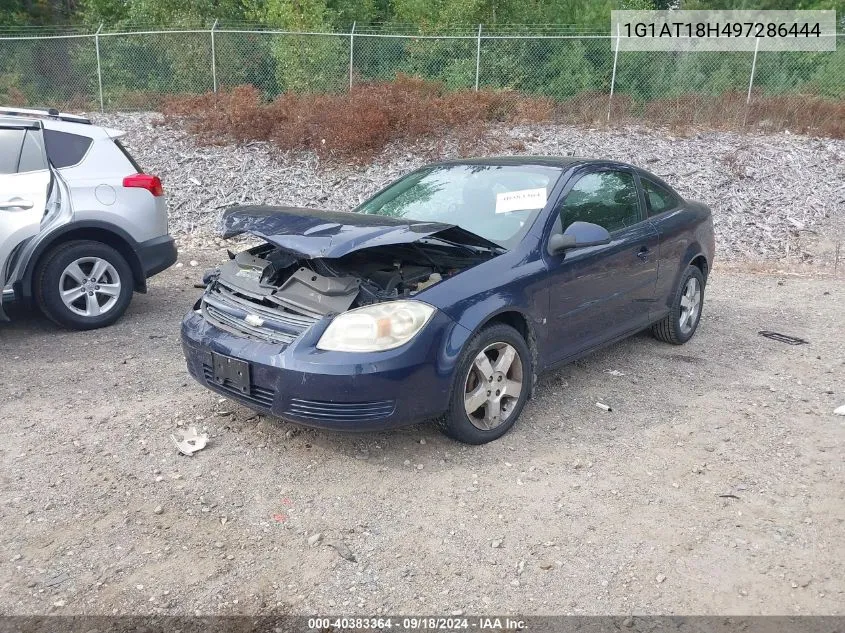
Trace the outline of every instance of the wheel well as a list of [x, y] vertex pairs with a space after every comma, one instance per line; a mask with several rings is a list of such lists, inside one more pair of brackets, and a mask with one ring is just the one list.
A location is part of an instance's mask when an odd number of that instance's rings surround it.
[[706, 258], [702, 255], [699, 255], [693, 259], [689, 264], [698, 267], [701, 272], [704, 279], [705, 285], [707, 280], [709, 270]]
[[482, 325], [482, 328], [497, 323], [502, 323], [510, 326], [517, 330], [526, 342], [531, 353], [534, 369], [531, 386], [532, 390], [536, 386], [538, 370], [538, 352], [537, 348], [536, 337], [524, 314], [520, 312], [512, 310], [498, 313], [494, 315]]
[[526, 319], [520, 312], [514, 311], [508, 311], [499, 313], [490, 318], [483, 326], [484, 327], [497, 323], [502, 323], [510, 326], [517, 330], [528, 343], [531, 334]]
[[132, 272], [135, 284], [135, 290], [143, 293], [146, 289], [145, 277], [139, 260], [132, 246], [122, 237], [106, 229], [91, 227], [84, 227], [65, 232], [45, 246], [36, 259], [30, 266], [28, 272], [28, 284], [30, 292], [34, 292], [33, 286], [35, 274], [39, 267], [49, 255], [57, 246], [71, 241], [84, 240], [97, 241], [112, 247], [122, 255], [129, 265]]

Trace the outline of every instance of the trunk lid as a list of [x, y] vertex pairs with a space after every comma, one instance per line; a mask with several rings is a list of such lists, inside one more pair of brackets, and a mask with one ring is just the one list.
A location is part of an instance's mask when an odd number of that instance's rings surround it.
[[283, 250], [302, 258], [337, 258], [359, 250], [381, 246], [413, 243], [427, 237], [435, 237], [462, 245], [502, 251], [502, 247], [480, 236], [452, 224], [411, 220], [385, 216], [290, 207], [264, 206], [237, 206], [224, 211], [221, 221], [223, 238], [228, 238], [247, 232], [265, 240]]

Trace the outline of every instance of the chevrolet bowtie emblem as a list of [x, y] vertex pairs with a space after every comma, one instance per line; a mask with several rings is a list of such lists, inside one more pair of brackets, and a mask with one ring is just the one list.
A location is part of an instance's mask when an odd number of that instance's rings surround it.
[[256, 327], [260, 327], [264, 325], [264, 320], [260, 317], [256, 315], [252, 314], [248, 314], [244, 319], [247, 324]]

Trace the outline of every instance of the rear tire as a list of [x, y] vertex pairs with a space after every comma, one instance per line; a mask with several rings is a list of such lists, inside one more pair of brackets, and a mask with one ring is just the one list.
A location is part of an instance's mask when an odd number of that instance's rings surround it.
[[59, 325], [70, 329], [89, 330], [111, 325], [122, 316], [131, 301], [134, 282], [130, 266], [119, 252], [107, 245], [99, 242], [86, 240], [63, 243], [48, 252], [35, 273], [34, 294], [38, 306], [47, 317]]
[[458, 441], [475, 445], [487, 443], [504, 435], [517, 421], [530, 395], [533, 378], [533, 362], [528, 345], [518, 331], [506, 324], [496, 324], [481, 330], [466, 346], [457, 365], [449, 410], [438, 422], [441, 430], [448, 436]]
[[684, 272], [676, 289], [668, 315], [662, 320], [652, 326], [652, 333], [658, 339], [664, 342], [677, 345], [686, 343], [694, 334], [699, 324], [704, 304], [704, 278], [701, 270], [697, 267], [690, 264]]

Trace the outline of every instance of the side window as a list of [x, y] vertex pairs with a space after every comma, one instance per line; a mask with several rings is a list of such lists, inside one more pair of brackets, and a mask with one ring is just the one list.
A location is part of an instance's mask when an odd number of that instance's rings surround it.
[[649, 208], [649, 216], [653, 216], [675, 208], [678, 204], [677, 196], [663, 187], [641, 177], [641, 180], [648, 204]]
[[25, 130], [21, 129], [0, 129], [0, 174], [12, 174], [17, 172], [18, 163], [25, 134]]
[[18, 170], [19, 173], [30, 172], [48, 169], [45, 156], [41, 132], [36, 130], [27, 130], [24, 139], [19, 161]]
[[84, 136], [53, 130], [44, 130], [44, 135], [48, 158], [55, 168], [62, 168], [72, 166], [78, 164], [82, 159], [88, 150], [92, 142], [92, 139]]
[[633, 225], [640, 221], [638, 194], [632, 174], [621, 171], [603, 171], [588, 174], [579, 179], [565, 198], [560, 212], [563, 231], [575, 221], [592, 222], [611, 232]]

